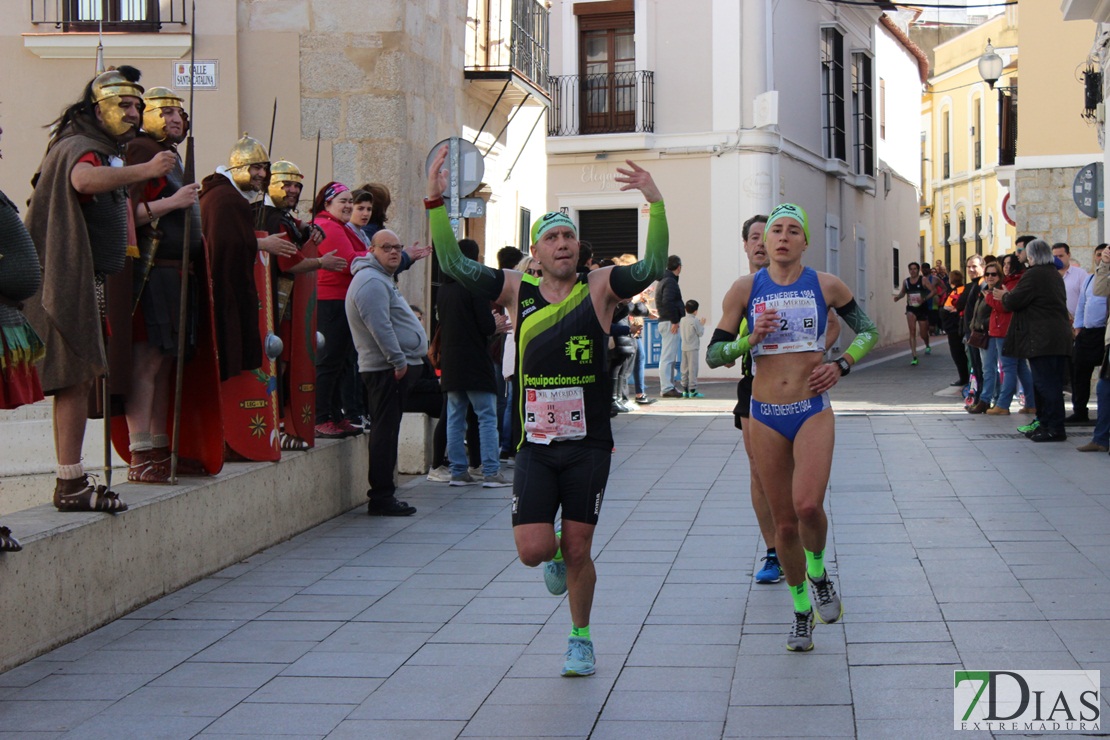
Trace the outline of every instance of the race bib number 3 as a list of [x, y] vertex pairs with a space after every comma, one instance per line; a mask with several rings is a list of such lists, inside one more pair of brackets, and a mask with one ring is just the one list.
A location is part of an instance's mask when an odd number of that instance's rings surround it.
[[790, 296], [772, 296], [762, 303], [755, 306], [756, 314], [772, 309], [777, 312], [779, 327], [765, 338], [760, 346], [760, 354], [773, 354], [806, 351], [811, 351], [817, 348], [818, 331], [818, 316], [815, 296], [805, 294]]
[[549, 444], [554, 441], [565, 441], [583, 439], [586, 435], [586, 427], [583, 389], [579, 387], [550, 389], [525, 389], [524, 426], [527, 440], [534, 443]]

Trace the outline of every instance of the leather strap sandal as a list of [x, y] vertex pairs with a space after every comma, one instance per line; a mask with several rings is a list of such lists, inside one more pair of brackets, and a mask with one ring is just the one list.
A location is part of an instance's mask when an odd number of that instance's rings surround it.
[[[207, 477], [209, 474], [203, 463], [199, 460], [193, 458], [178, 456], [177, 473], [180, 477]], [[157, 454], [159, 458], [164, 457], [167, 474], [168, 477], [170, 467], [171, 453], [168, 447], [155, 448], [151, 451]]]
[[0, 525], [0, 552], [17, 552], [22, 550], [22, 546], [15, 537], [11, 535], [10, 529]]
[[310, 449], [307, 441], [294, 435], [283, 432], [280, 433], [280, 449], [283, 451], [304, 451]]
[[57, 479], [53, 500], [55, 507], [61, 512], [101, 512], [114, 514], [126, 511], [128, 506], [118, 498], [118, 494], [101, 485], [96, 485], [94, 476], [87, 474], [80, 478], [69, 480]]
[[128, 481], [136, 483], [157, 484], [168, 484], [170, 476], [168, 459], [163, 460], [154, 450], [144, 450], [142, 451], [132, 451], [128, 474]]

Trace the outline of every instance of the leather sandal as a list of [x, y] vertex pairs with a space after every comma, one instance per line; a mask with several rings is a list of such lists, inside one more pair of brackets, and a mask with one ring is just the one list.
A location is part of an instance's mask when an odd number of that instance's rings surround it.
[[11, 535], [10, 529], [6, 527], [0, 526], [0, 552], [17, 552], [22, 550], [22, 546], [15, 537]]
[[136, 483], [157, 484], [168, 484], [170, 480], [169, 460], [160, 457], [155, 450], [137, 450], [131, 452], [131, 459], [128, 472], [128, 481]]
[[309, 449], [308, 442], [301, 438], [285, 432], [280, 432], [280, 449], [283, 451], [304, 451]]
[[53, 500], [55, 507], [61, 512], [101, 512], [113, 514], [126, 511], [128, 506], [118, 498], [118, 494], [108, 490], [106, 486], [95, 484], [95, 476], [86, 473], [83, 477], [69, 480], [57, 479]]
[[[177, 463], [177, 474], [181, 477], [207, 477], [209, 474], [203, 463], [199, 460], [179, 455]], [[153, 448], [152, 452], [165, 458], [166, 471], [168, 476], [170, 468], [171, 454], [170, 448], [166, 447], [160, 448]]]

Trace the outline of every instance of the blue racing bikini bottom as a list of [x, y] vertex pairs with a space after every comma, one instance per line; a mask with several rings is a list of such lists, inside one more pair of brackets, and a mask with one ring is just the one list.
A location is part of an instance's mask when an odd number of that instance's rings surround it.
[[831, 407], [828, 394], [825, 394], [789, 404], [773, 404], [761, 402], [752, 397], [749, 417], [775, 430], [792, 443], [806, 420], [826, 409]]

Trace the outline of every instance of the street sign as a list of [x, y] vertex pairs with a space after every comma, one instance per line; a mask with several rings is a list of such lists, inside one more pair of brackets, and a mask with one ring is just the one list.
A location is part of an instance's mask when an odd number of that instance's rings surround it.
[[1097, 218], [1102, 204], [1102, 162], [1094, 162], [1083, 167], [1077, 174], [1073, 183], [1073, 200], [1081, 212], [1091, 218]]
[[479, 197], [468, 197], [460, 199], [460, 209], [462, 218], [483, 218], [485, 214], [486, 201]]
[[1009, 192], [1004, 197], [1002, 203], [1002, 213], [1005, 220], [1012, 226], [1016, 226], [1016, 206]]
[[[484, 160], [479, 149], [472, 143], [463, 139], [457, 139], [459, 156], [458, 198], [468, 196], [476, 190], [483, 180], [484, 174]], [[443, 147], [451, 145], [451, 139], [444, 139], [433, 146], [427, 156], [424, 171], [427, 172], [437, 152]], [[446, 201], [451, 197], [450, 186], [442, 195]], [[451, 167], [450, 157], [447, 166]]]
[[[218, 90], [218, 62], [214, 60], [203, 61], [199, 60], [193, 63], [193, 82], [195, 90]], [[189, 62], [173, 62], [172, 87], [181, 90], [188, 90], [190, 87]]]

